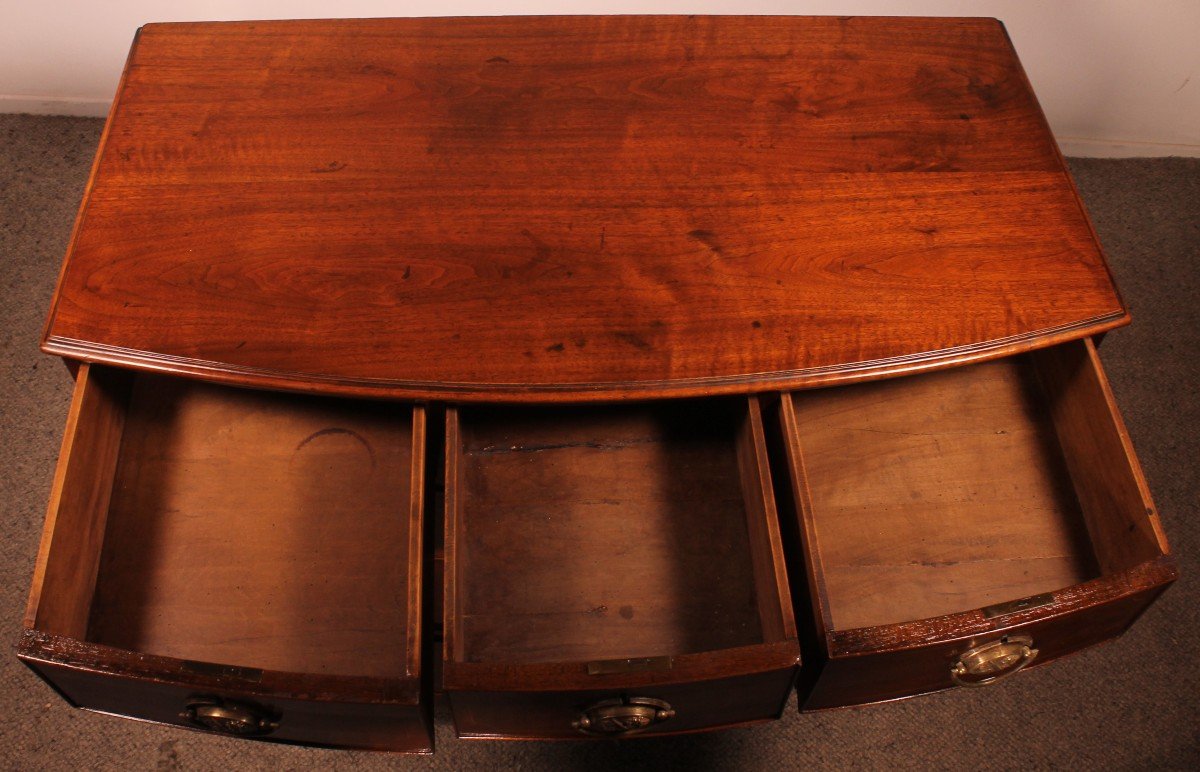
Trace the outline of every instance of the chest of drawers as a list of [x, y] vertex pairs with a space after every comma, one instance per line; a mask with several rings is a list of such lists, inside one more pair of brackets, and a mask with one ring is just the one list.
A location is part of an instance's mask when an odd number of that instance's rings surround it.
[[432, 751], [431, 703], [444, 695], [461, 737], [577, 738], [690, 732], [776, 718], [795, 688], [805, 711], [881, 701], [949, 688], [984, 685], [1120, 634], [1175, 577], [1174, 563], [1096, 351], [1100, 336], [1129, 321], [1069, 177], [1002, 27], [995, 20], [735, 17], [558, 17], [147, 25], [136, 40], [93, 168], [42, 345], [69, 362], [77, 381], [18, 655], [75, 706], [260, 739], [419, 752]]

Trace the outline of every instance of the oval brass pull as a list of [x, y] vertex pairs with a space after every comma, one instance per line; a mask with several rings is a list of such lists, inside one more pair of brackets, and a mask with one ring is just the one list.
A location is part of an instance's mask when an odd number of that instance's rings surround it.
[[279, 723], [259, 709], [246, 705], [222, 700], [218, 698], [195, 698], [188, 703], [180, 717], [198, 727], [227, 734], [242, 736], [260, 736], [268, 734], [278, 728]]
[[975, 647], [963, 653], [951, 669], [951, 678], [957, 685], [974, 687], [990, 685], [1023, 669], [1035, 659], [1038, 653], [1037, 649], [1032, 648], [1033, 640], [1027, 636], [1006, 636], [1006, 637]]
[[675, 712], [668, 702], [644, 697], [608, 699], [598, 702], [585, 709], [578, 720], [573, 722], [574, 728], [585, 734], [615, 737], [633, 734], [643, 731], [656, 724], [666, 721], [675, 716]]

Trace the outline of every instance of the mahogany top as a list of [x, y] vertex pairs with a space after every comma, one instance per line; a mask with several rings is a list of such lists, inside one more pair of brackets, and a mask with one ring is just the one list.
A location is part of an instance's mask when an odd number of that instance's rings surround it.
[[146, 25], [135, 41], [86, 193], [43, 341], [49, 353], [251, 385], [391, 397], [497, 401], [617, 399], [805, 387], [997, 356], [1106, 330], [1129, 321], [1081, 204], [1004, 29], [996, 20], [760, 17], [509, 17]]

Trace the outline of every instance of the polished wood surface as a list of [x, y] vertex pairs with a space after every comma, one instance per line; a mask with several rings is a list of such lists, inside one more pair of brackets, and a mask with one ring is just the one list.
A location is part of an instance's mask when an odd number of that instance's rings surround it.
[[[794, 593], [798, 614], [808, 613], [812, 626], [803, 637], [807, 672], [801, 679], [801, 708], [820, 709], [888, 700], [954, 687], [949, 670], [965, 649], [1012, 634], [1032, 634], [1039, 665], [1122, 633], [1178, 575], [1091, 341], [1079, 341], [1013, 360], [913, 378], [782, 397], [778, 412], [788, 473], [780, 500], [793, 583], [802, 582], [807, 591]], [[835, 482], [842, 469], [826, 456], [845, 453], [859, 465], [853, 480], [875, 496], [876, 519], [855, 521], [854, 491]], [[874, 455], [821, 440], [856, 427], [882, 436], [857, 438], [852, 445], [875, 446], [900, 443], [892, 452]], [[847, 566], [880, 573], [873, 589], [847, 580]], [[987, 608], [981, 606], [1027, 599], [1042, 596], [1027, 607]], [[1076, 489], [1092, 485], [1114, 497], [1076, 495]], [[922, 573], [920, 585], [905, 585], [905, 573]], [[937, 454], [920, 452], [926, 441], [941, 446]], [[955, 379], [960, 389], [942, 388]]]
[[67, 356], [277, 388], [458, 400], [588, 400], [805, 387], [993, 357], [1107, 329], [1128, 320], [1080, 203], [1003, 28], [995, 20], [756, 17], [523, 17], [148, 25], [136, 40], [69, 252], [43, 346]]
[[[1016, 633], [1033, 635], [1041, 664], [1121, 633], [1177, 575], [1148, 490], [1089, 337], [1129, 321], [1089, 222], [1003, 26], [991, 19], [622, 16], [417, 19], [155, 24], [138, 31], [85, 193], [41, 345], [81, 363], [18, 656], [77, 706], [177, 725], [189, 697], [213, 694], [282, 718], [271, 739], [390, 750], [431, 750], [431, 693], [443, 686], [462, 736], [582, 739], [574, 722], [596, 700], [642, 698], [668, 701], [675, 714], [646, 734], [684, 733], [775, 718], [796, 684], [805, 710], [859, 704], [953, 687], [950, 668], [966, 649]], [[441, 607], [442, 629], [421, 616]]]

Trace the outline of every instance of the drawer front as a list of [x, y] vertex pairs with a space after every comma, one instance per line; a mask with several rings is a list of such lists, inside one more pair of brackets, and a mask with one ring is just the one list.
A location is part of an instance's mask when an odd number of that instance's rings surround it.
[[606, 690], [559, 692], [451, 692], [450, 701], [458, 734], [465, 738], [576, 739], [665, 735], [727, 727], [778, 718], [791, 692], [795, 671], [794, 667], [752, 675], [695, 683]]
[[[1166, 587], [1164, 583], [1105, 603], [1085, 605], [1054, 618], [1009, 625], [999, 625], [993, 630], [925, 646], [864, 654], [861, 650], [887, 646], [882, 642], [870, 644], [864, 635], [859, 641], [842, 639], [843, 652], [832, 656], [816, 669], [820, 672], [799, 695], [801, 710], [817, 710], [886, 701], [974, 684], [991, 685], [1019, 672], [1047, 663], [1123, 633]], [[1019, 651], [984, 675], [973, 676], [967, 666], [979, 667], [980, 662], [963, 656], [972, 651], [980, 651], [994, 642], [1007, 641], [1019, 645], [1028, 639], [1032, 657]], [[1169, 582], [1172, 574], [1168, 566], [1161, 566], [1159, 581]]]
[[431, 721], [427, 710], [417, 705], [375, 704], [273, 697], [210, 687], [135, 679], [84, 670], [56, 663], [25, 660], [27, 665], [79, 708], [242, 738], [364, 749], [427, 753], [432, 751]]

